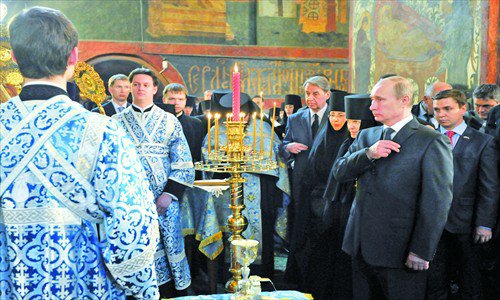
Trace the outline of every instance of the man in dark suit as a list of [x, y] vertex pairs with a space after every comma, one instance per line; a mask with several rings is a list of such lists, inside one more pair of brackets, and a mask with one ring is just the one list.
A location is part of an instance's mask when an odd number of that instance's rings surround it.
[[[330, 85], [327, 79], [321, 76], [313, 76], [305, 81], [304, 86], [306, 101], [308, 108], [291, 115], [288, 119], [286, 129], [286, 133], [280, 153], [285, 159], [289, 161], [292, 167], [292, 200], [293, 204], [290, 208], [289, 213], [289, 220], [293, 220], [295, 213], [298, 213], [297, 206], [299, 202], [301, 185], [300, 181], [305, 169], [307, 165], [309, 150], [313, 143], [315, 135], [320, 127], [325, 125], [328, 121], [328, 116], [326, 112], [328, 106], [326, 101], [330, 98]], [[286, 276], [288, 280], [294, 281], [296, 278], [296, 269], [289, 267], [297, 264], [290, 260], [287, 264]], [[293, 231], [293, 224], [290, 224], [290, 232]]]
[[[127, 76], [123, 74], [116, 74], [111, 76], [108, 82], [108, 90], [111, 96], [111, 100], [108, 102], [102, 105], [107, 116], [111, 116], [121, 112], [131, 104], [126, 101], [130, 93], [131, 89], [130, 83]], [[92, 112], [99, 112], [98, 108], [96, 107], [92, 109]]]
[[353, 290], [355, 299], [421, 299], [425, 298], [426, 272], [432, 259], [445, 224], [452, 197], [453, 165], [449, 141], [445, 136], [418, 123], [411, 113], [411, 99], [413, 92], [411, 83], [403, 77], [395, 76], [380, 80], [374, 87], [371, 93], [372, 103], [370, 108], [376, 120], [384, 125], [365, 129], [360, 132], [347, 153], [336, 161], [332, 170], [336, 179], [340, 182], [357, 179], [357, 191], [348, 222], [342, 248], [353, 258]]
[[285, 136], [281, 152], [284, 157], [293, 161], [293, 197], [298, 198], [300, 185], [299, 181], [302, 173], [306, 165], [309, 149], [312, 145], [314, 137], [319, 128], [327, 122], [328, 118], [325, 114], [327, 107], [327, 101], [330, 96], [330, 86], [328, 80], [321, 76], [315, 76], [307, 79], [303, 86], [305, 90], [306, 102], [309, 109], [299, 111], [288, 118]]
[[187, 97], [187, 89], [183, 85], [176, 83], [166, 85], [163, 91], [163, 99], [164, 103], [170, 104], [174, 105], [175, 114], [182, 126], [184, 134], [188, 143], [192, 157], [194, 162], [201, 160], [202, 128], [202, 125], [200, 120], [196, 118], [188, 116], [184, 113], [184, 108], [186, 107]]
[[438, 123], [434, 115], [433, 104], [433, 98], [439, 91], [451, 89], [453, 88], [450, 84], [443, 82], [436, 82], [426, 88], [424, 95], [423, 100], [416, 104], [412, 106], [411, 113], [421, 120], [427, 123], [423, 125], [429, 124], [433, 126], [434, 128], [438, 128]]
[[459, 272], [459, 292], [462, 299], [482, 299], [482, 293], [480, 267], [480, 244], [488, 242], [492, 237], [492, 229], [496, 224], [499, 189], [499, 181], [497, 165], [497, 152], [494, 138], [472, 128], [465, 123], [463, 116], [467, 109], [465, 93], [455, 89], [439, 92], [434, 98], [434, 110], [440, 126], [439, 131], [450, 139], [454, 163], [453, 200], [444, 232], [441, 238], [435, 258], [435, 264], [430, 268], [428, 282], [428, 295], [430, 299], [447, 299], [450, 280], [447, 274]]

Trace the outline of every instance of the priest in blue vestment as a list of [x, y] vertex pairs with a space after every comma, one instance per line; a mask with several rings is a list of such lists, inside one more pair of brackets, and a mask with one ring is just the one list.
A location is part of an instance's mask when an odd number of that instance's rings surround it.
[[154, 260], [155, 251], [159, 238], [157, 215], [148, 182], [133, 143], [116, 121], [104, 116], [89, 112], [68, 97], [65, 84], [72, 76], [78, 56], [78, 34], [72, 23], [59, 11], [47, 8], [35, 7], [23, 11], [9, 23], [10, 42], [13, 50], [12, 57], [18, 64], [25, 81], [21, 94], [0, 105], [0, 299], [125, 299], [127, 295], [140, 299], [157, 299], [159, 295]]

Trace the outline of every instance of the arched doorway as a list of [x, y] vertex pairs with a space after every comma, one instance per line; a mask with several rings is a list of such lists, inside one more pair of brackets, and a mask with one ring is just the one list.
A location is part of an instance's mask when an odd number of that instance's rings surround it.
[[[106, 87], [106, 92], [109, 96], [107, 89], [107, 82], [112, 75], [119, 74], [128, 75], [133, 70], [140, 67], [144, 67], [153, 71], [159, 80], [158, 92], [155, 94], [154, 101], [161, 101], [162, 97], [162, 93], [164, 86], [171, 82], [159, 72], [155, 67], [144, 60], [136, 57], [123, 55], [112, 55], [106, 55], [93, 58], [87, 61], [88, 64], [92, 65], [103, 81]], [[128, 99], [131, 100], [131, 94]]]

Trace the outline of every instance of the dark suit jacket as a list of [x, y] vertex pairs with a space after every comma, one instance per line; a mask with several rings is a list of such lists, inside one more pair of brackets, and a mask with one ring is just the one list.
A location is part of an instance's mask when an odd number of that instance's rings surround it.
[[493, 137], [482, 133], [468, 126], [457, 142], [453, 150], [454, 170], [453, 193], [453, 200], [446, 225], [445, 229], [451, 233], [470, 234], [475, 227], [482, 226], [493, 228], [496, 223], [499, 192], [499, 180], [497, 164], [498, 154]]
[[412, 106], [411, 113], [415, 116], [417, 120], [420, 124], [425, 125], [432, 126], [434, 129], [435, 127], [432, 123], [425, 120], [420, 119], [419, 116], [421, 112], [420, 111], [420, 103], [423, 101], [420, 101], [420, 102]]
[[[293, 177], [293, 181], [292, 185], [294, 198], [298, 199], [299, 193], [300, 181], [304, 170], [307, 166], [309, 151], [313, 143], [311, 126], [310, 109], [304, 109], [297, 112], [289, 117], [287, 123], [286, 132], [282, 147], [280, 152], [286, 160], [290, 160], [294, 161]], [[303, 151], [298, 154], [292, 154], [286, 151], [286, 146], [293, 142], [301, 143], [309, 147], [308, 151]], [[327, 123], [328, 117], [327, 112], [325, 112], [320, 124], [319, 129]]]
[[333, 169], [335, 178], [340, 182], [358, 179], [357, 191], [344, 237], [343, 250], [355, 258], [360, 250], [364, 259], [370, 265], [392, 268], [403, 268], [409, 251], [426, 260], [431, 261], [445, 225], [452, 198], [453, 163], [448, 137], [419, 124], [415, 117], [396, 134], [393, 140], [401, 146], [399, 153], [393, 152], [387, 157], [372, 161], [366, 155], [367, 149], [381, 138], [383, 127], [379, 126], [365, 129], [360, 132], [346, 154], [335, 162]]
[[200, 120], [196, 118], [188, 116], [183, 113], [183, 114], [178, 117], [179, 122], [180, 122], [183, 129], [184, 134], [188, 143], [193, 160], [194, 161], [200, 161], [201, 159], [202, 133], [202, 124]]
[[[116, 114], [117, 114], [117, 112], [114, 107], [112, 103], [112, 100], [111, 100], [102, 105], [106, 115], [110, 117]], [[97, 106], [90, 111], [99, 113], [99, 110]], [[127, 107], [131, 104], [127, 103], [126, 106]]]

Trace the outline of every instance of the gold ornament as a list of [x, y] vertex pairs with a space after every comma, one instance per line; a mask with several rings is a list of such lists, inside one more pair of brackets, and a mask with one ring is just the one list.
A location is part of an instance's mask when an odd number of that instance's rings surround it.
[[16, 70], [11, 70], [6, 76], [6, 82], [17, 87], [22, 85], [24, 79], [19, 70], [15, 69]]
[[2, 62], [6, 62], [10, 61], [11, 57], [9, 49], [2, 47], [0, 47], [0, 61]]
[[98, 107], [101, 114], [105, 114], [102, 104], [105, 100], [106, 96], [104, 84], [98, 73], [94, 69], [93, 67], [88, 64], [84, 62], [78, 62], [75, 66], [74, 76], [75, 82], [80, 90], [80, 95], [85, 98], [89, 99], [95, 103], [96, 103]]

